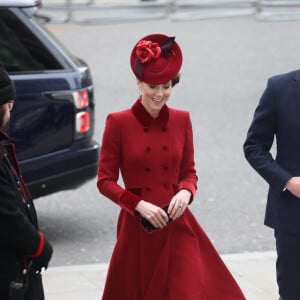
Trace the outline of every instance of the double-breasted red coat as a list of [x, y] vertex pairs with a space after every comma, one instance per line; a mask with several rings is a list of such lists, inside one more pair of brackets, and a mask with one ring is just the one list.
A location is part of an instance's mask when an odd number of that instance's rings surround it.
[[[101, 193], [116, 203], [121, 207], [117, 228], [117, 241], [111, 259], [102, 300], [221, 300], [236, 300], [245, 299], [237, 284], [189, 209], [186, 209], [184, 215], [164, 228], [148, 234], [140, 224], [140, 219], [135, 210], [137, 203], [142, 199], [162, 207], [170, 202], [175, 193], [182, 189], [189, 189], [194, 197], [196, 191], [197, 177], [194, 164], [194, 153], [192, 128], [189, 113], [185, 111], [172, 109], [165, 105], [157, 118], [153, 119], [144, 108], [139, 99], [130, 109], [108, 115], [102, 141], [99, 164], [97, 185]], [[120, 171], [122, 176], [124, 187], [118, 183]]]

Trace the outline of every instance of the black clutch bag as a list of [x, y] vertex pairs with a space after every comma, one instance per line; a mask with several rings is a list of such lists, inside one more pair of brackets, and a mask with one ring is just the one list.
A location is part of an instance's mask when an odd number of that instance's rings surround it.
[[[145, 218], [143, 217], [142, 216], [140, 220], [144, 230], [149, 233], [159, 230], [161, 228], [157, 228], [150, 222]], [[170, 205], [167, 205], [161, 208], [168, 214], [168, 206]], [[168, 223], [172, 222], [172, 220], [169, 216], [169, 219]]]

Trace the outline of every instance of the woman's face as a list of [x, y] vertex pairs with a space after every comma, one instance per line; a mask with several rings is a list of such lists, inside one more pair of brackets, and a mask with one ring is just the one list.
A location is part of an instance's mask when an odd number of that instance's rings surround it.
[[11, 112], [10, 105], [12, 104], [8, 103], [7, 103], [0, 105], [0, 129], [3, 129], [10, 119], [10, 110]]
[[142, 100], [141, 100], [143, 105], [148, 112], [150, 114], [154, 117], [156, 117], [161, 109], [168, 100], [171, 94], [172, 90], [172, 84], [171, 80], [165, 84], [157, 85], [148, 84], [144, 82], [138, 80], [137, 83], [139, 88], [141, 92]]

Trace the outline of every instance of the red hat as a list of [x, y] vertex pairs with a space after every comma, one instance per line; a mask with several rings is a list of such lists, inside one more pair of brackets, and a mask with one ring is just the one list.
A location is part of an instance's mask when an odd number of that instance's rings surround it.
[[138, 79], [149, 84], [155, 84], [153, 85], [163, 84], [175, 78], [178, 74], [182, 64], [182, 53], [180, 47], [175, 41], [175, 37], [171, 37], [161, 34], [153, 34], [144, 37], [135, 45], [132, 51], [130, 60], [132, 71]]

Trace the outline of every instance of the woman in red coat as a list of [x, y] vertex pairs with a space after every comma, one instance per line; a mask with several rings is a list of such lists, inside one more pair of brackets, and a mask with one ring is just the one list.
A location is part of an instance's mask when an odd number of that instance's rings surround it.
[[[166, 104], [171, 94], [173, 86], [179, 82], [179, 73], [182, 62], [181, 50], [174, 37], [158, 34], [143, 37], [134, 47], [131, 56], [131, 67], [137, 79], [137, 84], [141, 92], [141, 96], [130, 109], [114, 113], [108, 115], [103, 137], [99, 163], [97, 184], [100, 192], [121, 207], [117, 228], [117, 241], [112, 255], [102, 300], [240, 300], [245, 299], [237, 284], [188, 207], [195, 196], [197, 179], [194, 163], [193, 133], [189, 112], [169, 108]], [[124, 187], [117, 182], [121, 171]]]

